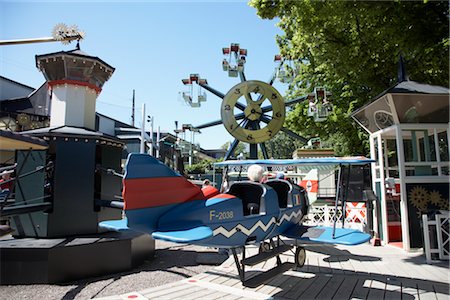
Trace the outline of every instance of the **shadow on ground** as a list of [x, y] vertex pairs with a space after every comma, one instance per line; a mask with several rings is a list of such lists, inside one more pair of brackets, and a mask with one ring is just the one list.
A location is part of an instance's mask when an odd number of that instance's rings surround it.
[[[145, 261], [145, 263], [130, 270], [118, 273], [94, 277], [58, 284], [60, 286], [74, 286], [61, 299], [67, 300], [76, 298], [87, 286], [101, 282], [105, 283], [96, 293], [90, 294], [90, 298], [94, 298], [100, 296], [105, 296], [104, 292], [113, 285], [117, 285], [119, 280], [125, 280], [124, 278], [146, 273], [149, 273], [145, 278], [154, 281], [161, 281], [161, 284], [166, 283], [161, 277], [172, 278], [167, 282], [171, 282], [196, 275], [223, 263], [229, 257], [219, 253], [214, 249], [202, 249], [196, 250], [195, 247], [184, 245], [175, 245], [166, 248], [156, 249], [154, 257]], [[123, 291], [130, 291], [134, 288], [124, 286]], [[152, 272], [157, 272], [158, 276], [152, 276]]]

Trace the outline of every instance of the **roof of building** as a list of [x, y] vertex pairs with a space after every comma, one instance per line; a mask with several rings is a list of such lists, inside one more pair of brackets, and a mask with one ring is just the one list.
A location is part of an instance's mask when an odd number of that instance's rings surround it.
[[38, 61], [42, 59], [47, 57], [51, 57], [61, 55], [69, 55], [84, 58], [97, 60], [113, 71], [116, 69], [98, 57], [94, 56], [92, 56], [84, 52], [79, 49], [73, 49], [75, 50], [66, 51], [62, 51], [51, 53], [44, 54], [35, 56], [36, 60], [36, 66], [39, 67], [38, 65]]
[[36, 136], [49, 136], [47, 135], [56, 136], [61, 136], [74, 135], [78, 137], [87, 138], [97, 138], [110, 140], [119, 143], [123, 144], [123, 141], [114, 136], [113, 136], [97, 131], [81, 127], [65, 126], [59, 126], [55, 127], [47, 127], [26, 131], [21, 132], [20, 134], [30, 134]]
[[22, 86], [22, 87], [27, 88], [34, 91], [36, 89], [34, 88], [29, 86], [13, 80], [0, 75], [0, 79], [11, 82], [11, 83]]
[[9, 131], [5, 130], [0, 130], [0, 150], [27, 150], [31, 149], [36, 150], [40, 150], [48, 148], [47, 142], [39, 138], [27, 135]]
[[426, 84], [408, 80], [397, 83], [397, 84], [387, 89], [367, 103], [358, 109], [354, 111], [351, 115], [353, 116], [362, 110], [370, 104], [376, 101], [382, 97], [387, 94], [439, 94], [441, 95], [450, 94], [449, 88], [445, 87]]
[[398, 83], [392, 87], [383, 92], [380, 96], [376, 97], [375, 99], [385, 94], [389, 93], [393, 94], [394, 93], [408, 93], [431, 94], [449, 94], [450, 90], [445, 87], [426, 84], [413, 81], [403, 81]]

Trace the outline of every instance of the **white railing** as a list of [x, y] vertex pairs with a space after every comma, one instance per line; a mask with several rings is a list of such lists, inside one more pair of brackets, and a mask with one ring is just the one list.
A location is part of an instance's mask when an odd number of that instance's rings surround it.
[[[304, 224], [312, 226], [326, 226], [328, 227], [333, 226], [334, 218], [336, 214], [336, 210], [334, 206], [330, 206], [326, 205], [320, 206], [312, 205], [306, 218]], [[363, 232], [367, 225], [366, 213], [366, 209], [364, 205], [358, 205], [351, 205], [350, 203], [346, 203], [348, 204], [346, 209], [347, 211], [344, 227], [349, 228], [357, 229]], [[342, 208], [339, 206], [337, 210], [337, 218], [336, 227], [341, 228], [342, 226]]]
[[[449, 260], [450, 248], [450, 211], [444, 211], [440, 210], [441, 214], [436, 214], [434, 220], [429, 220], [427, 215], [422, 215], [423, 226], [424, 230], [424, 246], [426, 258], [427, 262], [430, 263], [436, 260], [437, 257], [440, 260]], [[438, 255], [431, 255], [436, 254]]]

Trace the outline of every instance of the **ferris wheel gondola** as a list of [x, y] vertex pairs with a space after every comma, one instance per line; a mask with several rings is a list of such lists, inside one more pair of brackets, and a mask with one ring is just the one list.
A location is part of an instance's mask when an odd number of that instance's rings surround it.
[[325, 121], [330, 114], [333, 110], [333, 106], [330, 100], [331, 93], [323, 87], [316, 87], [313, 93], [308, 95], [309, 104], [308, 107], [308, 116], [312, 116], [316, 122], [320, 122]]
[[247, 49], [240, 48], [239, 43], [232, 43], [229, 48], [222, 48], [222, 52], [225, 57], [222, 61], [222, 66], [223, 70], [228, 72], [228, 77], [237, 77], [239, 74], [239, 72], [243, 72], [246, 61]]
[[275, 68], [275, 76], [280, 82], [285, 83], [289, 83], [293, 81], [293, 80], [296, 76], [296, 69], [294, 63], [289, 59], [283, 57], [279, 54], [278, 54], [274, 56], [274, 61], [277, 65]]
[[[181, 92], [182, 97], [186, 104], [187, 103], [189, 106], [194, 107], [199, 107], [201, 106], [201, 102], [206, 102], [207, 97], [205, 91], [203, 91], [201, 84], [207, 84], [207, 80], [205, 79], [200, 78], [199, 74], [190, 74], [189, 78], [185, 79], [182, 79], [182, 83], [189, 88], [185, 91]], [[196, 83], [198, 86], [196, 93], [197, 101], [194, 101], [195, 94], [194, 91], [195, 91], [193, 85]]]

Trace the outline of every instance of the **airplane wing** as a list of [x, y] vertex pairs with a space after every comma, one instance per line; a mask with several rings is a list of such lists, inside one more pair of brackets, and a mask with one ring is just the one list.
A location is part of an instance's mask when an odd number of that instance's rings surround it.
[[[160, 231], [156, 231], [152, 233], [152, 238], [168, 241], [180, 243], [189, 243], [210, 237], [213, 235], [213, 231], [209, 227], [205, 226], [200, 226], [184, 230], [165, 231], [165, 232]], [[120, 220], [115, 220], [103, 221], [99, 223], [99, 226], [104, 229], [112, 231], [120, 231], [129, 230], [129, 227], [127, 225], [127, 218]]]
[[200, 226], [191, 229], [175, 231], [165, 231], [167, 232], [156, 231], [151, 234], [153, 238], [172, 242], [181, 243], [188, 243], [204, 239], [213, 236], [213, 231], [209, 227], [205, 226]]
[[127, 225], [127, 220], [125, 217], [124, 219], [118, 220], [111, 220], [103, 221], [99, 223], [99, 227], [106, 230], [113, 231], [122, 231], [129, 230], [128, 226]]
[[335, 228], [335, 235], [333, 238], [333, 227], [313, 226], [307, 226], [298, 224], [298, 225], [293, 227], [286, 231], [283, 235], [287, 237], [299, 240], [303, 240], [320, 243], [326, 243], [348, 245], [356, 245], [364, 243], [370, 240], [371, 236], [368, 234], [354, 229], [342, 228]]

